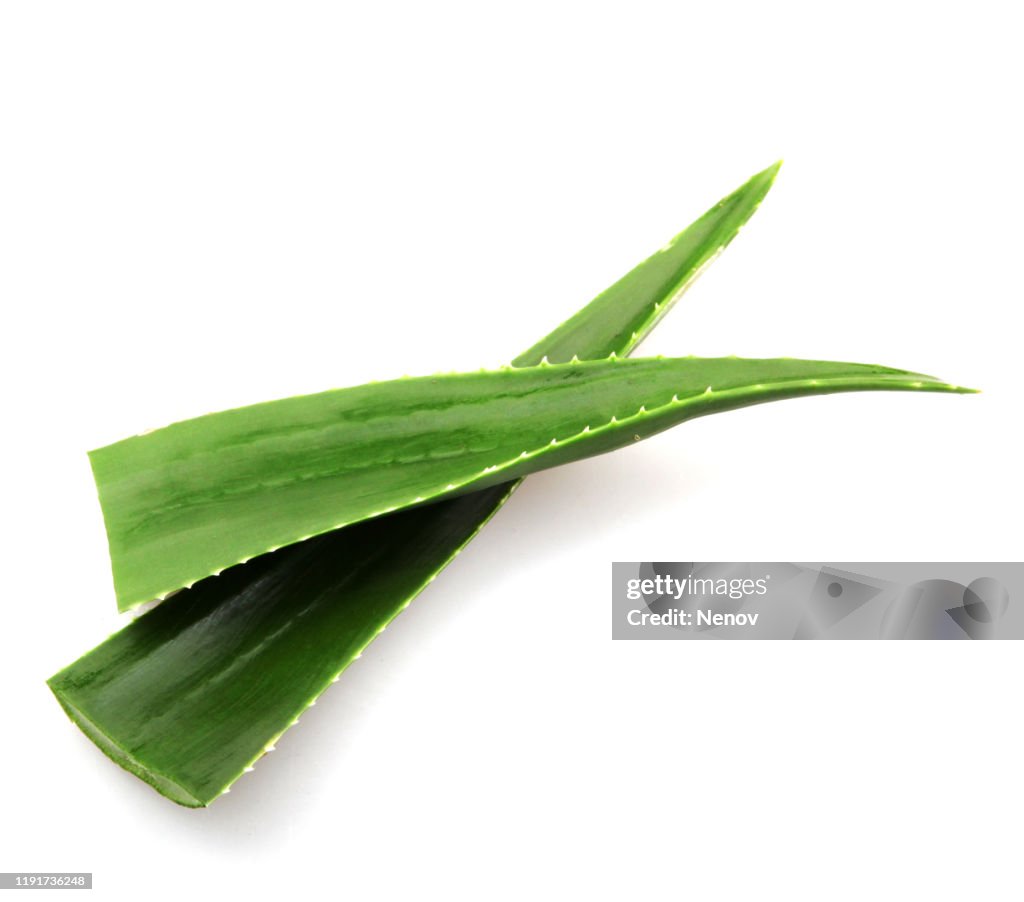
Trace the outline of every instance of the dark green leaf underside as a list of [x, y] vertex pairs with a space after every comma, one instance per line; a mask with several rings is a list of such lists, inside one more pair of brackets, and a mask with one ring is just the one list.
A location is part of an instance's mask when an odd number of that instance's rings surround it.
[[338, 530], [268, 554], [199, 583], [153, 609], [48, 681], [72, 718], [107, 755], [175, 801], [191, 807], [209, 804], [262, 755], [305, 709], [415, 595], [452, 554], [453, 544], [469, 541], [511, 489], [506, 485]]

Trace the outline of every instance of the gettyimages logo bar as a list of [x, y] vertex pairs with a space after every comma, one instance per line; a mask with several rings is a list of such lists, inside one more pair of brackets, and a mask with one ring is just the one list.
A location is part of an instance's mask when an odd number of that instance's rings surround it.
[[628, 562], [613, 564], [613, 639], [1024, 639], [1024, 563], [844, 563], [840, 564]]

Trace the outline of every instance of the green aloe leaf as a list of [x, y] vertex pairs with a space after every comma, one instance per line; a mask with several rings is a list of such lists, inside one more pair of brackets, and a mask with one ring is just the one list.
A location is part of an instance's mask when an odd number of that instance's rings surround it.
[[190, 584], [271, 550], [383, 514], [502, 483], [536, 471], [621, 447], [696, 416], [794, 395], [884, 388], [948, 390], [948, 385], [920, 375], [855, 364], [788, 360], [682, 359], [609, 360], [591, 361], [474, 373], [400, 379], [254, 405], [189, 420], [94, 451], [90, 454], [105, 518], [120, 607], [124, 609]]
[[[450, 563], [507, 499], [518, 483], [514, 482], [369, 521], [270, 553], [178, 593], [54, 676], [47, 682], [73, 719], [107, 755], [175, 801], [189, 806], [206, 805], [245, 772], [385, 627]], [[543, 359], [598, 358], [631, 351], [753, 214], [774, 181], [778, 163], [755, 176], [584, 308], [582, 312], [514, 361], [521, 366]], [[185, 711], [176, 692], [184, 681], [192, 705]], [[144, 721], [148, 732], [143, 742], [138, 727]]]

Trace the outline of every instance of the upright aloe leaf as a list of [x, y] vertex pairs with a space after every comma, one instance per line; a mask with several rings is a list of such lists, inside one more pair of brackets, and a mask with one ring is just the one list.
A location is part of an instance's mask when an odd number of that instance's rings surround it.
[[[263, 556], [178, 593], [54, 676], [48, 684], [73, 719], [107, 755], [175, 801], [188, 806], [205, 806], [254, 763], [385, 626], [462, 550], [515, 489], [515, 482], [364, 522]], [[578, 357], [590, 359], [629, 353], [758, 208], [778, 172], [776, 164], [753, 178], [533, 348], [516, 359], [518, 366]], [[188, 711], [170, 704], [182, 679], [186, 679], [195, 707]], [[134, 701], [136, 722], [122, 704], [128, 695]], [[147, 732], [143, 741], [138, 732], [144, 721]]]

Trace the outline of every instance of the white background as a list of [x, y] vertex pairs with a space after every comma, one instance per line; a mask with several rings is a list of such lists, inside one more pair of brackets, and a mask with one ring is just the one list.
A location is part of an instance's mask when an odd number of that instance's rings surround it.
[[[0, 748], [0, 870], [93, 870], [99, 899], [268, 897], [299, 888], [317, 898], [401, 898], [1020, 899], [1020, 643], [611, 643], [609, 589], [611, 560], [1020, 560], [1021, 117], [1019, 32], [1011, 3], [572, 3], [31, 3], [0, 6], [0, 290], [3, 298], [4, 464], [3, 742]], [[105, 543], [85, 451], [139, 430], [216, 409], [387, 376], [498, 365], [529, 345], [737, 185], [782, 155], [787, 164], [757, 217], [648, 340], [644, 352], [803, 356], [887, 363], [984, 389], [980, 396], [869, 394], [787, 402], [697, 421], [621, 452], [533, 477], [461, 557], [228, 796], [203, 812], [178, 808], [106, 760], [62, 715], [42, 681], [117, 627]]]

